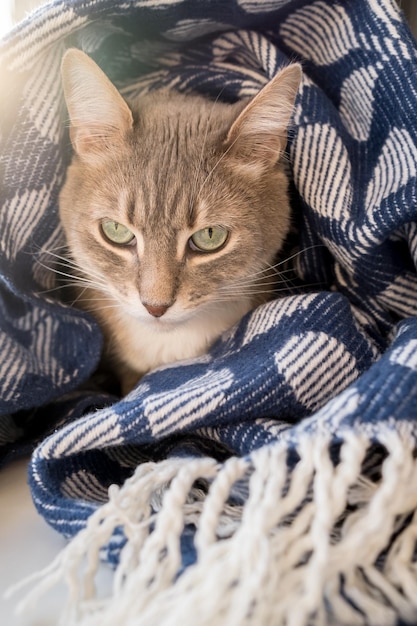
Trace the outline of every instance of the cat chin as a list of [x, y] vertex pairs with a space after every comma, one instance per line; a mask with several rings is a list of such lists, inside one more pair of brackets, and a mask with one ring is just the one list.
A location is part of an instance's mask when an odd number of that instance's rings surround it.
[[[119, 317], [118, 341], [112, 343], [112, 351], [119, 362], [133, 372], [137, 372], [137, 378], [149, 371], [161, 366], [181, 360], [193, 358], [202, 355], [222, 333], [235, 324], [251, 307], [249, 300], [224, 304], [221, 308], [213, 303], [195, 309], [193, 314], [186, 319], [166, 321], [162, 318], [150, 320], [145, 323], [140, 319], [128, 316], [123, 320]], [[123, 384], [123, 388], [127, 390], [127, 385]]]

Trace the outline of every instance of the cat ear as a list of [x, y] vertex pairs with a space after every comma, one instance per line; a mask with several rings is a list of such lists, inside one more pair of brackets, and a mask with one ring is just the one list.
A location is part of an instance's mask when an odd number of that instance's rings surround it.
[[288, 126], [292, 115], [295, 99], [301, 79], [301, 66], [297, 64], [292, 64], [279, 72], [253, 99], [243, 110], [233, 124], [228, 134], [226, 141], [227, 151], [240, 165], [258, 170], [273, 167], [277, 162], [286, 146]]
[[70, 49], [65, 54], [62, 61], [61, 71], [64, 93], [70, 119], [70, 135], [74, 149], [81, 158], [94, 159], [102, 155], [115, 143], [122, 141], [127, 131], [131, 129], [133, 124], [133, 117], [130, 109], [116, 88], [93, 60], [80, 50]]

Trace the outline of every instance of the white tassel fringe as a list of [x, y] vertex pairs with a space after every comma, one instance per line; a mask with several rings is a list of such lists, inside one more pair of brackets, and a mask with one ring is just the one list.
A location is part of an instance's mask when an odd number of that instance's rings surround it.
[[[49, 589], [64, 580], [68, 588], [68, 603], [58, 622], [65, 626], [235, 626], [299, 626], [332, 624], [390, 626], [400, 617], [409, 622], [417, 622], [417, 564], [414, 559], [417, 531], [417, 467], [412, 439], [389, 430], [381, 442], [389, 453], [382, 466], [382, 479], [375, 483], [361, 476], [361, 467], [369, 446], [367, 439], [347, 433], [336, 467], [329, 457], [329, 441], [324, 436], [304, 437], [298, 448], [299, 460], [292, 472], [288, 471], [286, 446], [282, 444], [262, 448], [247, 459], [232, 458], [221, 467], [210, 458], [193, 460], [179, 459], [142, 465], [123, 486], [110, 488], [108, 501], [89, 520], [86, 528], [77, 535], [47, 569], [24, 583], [38, 582], [19, 607], [21, 611], [29, 609]], [[114, 529], [122, 525], [127, 540], [114, 575], [112, 593], [101, 599], [95, 587], [100, 550], [108, 541]], [[197, 562], [178, 576], [181, 564], [180, 537], [185, 524], [196, 525]], [[240, 506], [228, 502], [230, 494], [239, 490], [248, 492], [244, 504]], [[198, 478], [209, 484], [208, 495], [194, 485]], [[384, 558], [382, 569], [376, 563], [383, 552]]]

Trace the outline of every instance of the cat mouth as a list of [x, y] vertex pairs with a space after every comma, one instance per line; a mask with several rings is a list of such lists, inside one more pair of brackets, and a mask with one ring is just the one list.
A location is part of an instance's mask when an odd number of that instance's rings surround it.
[[172, 312], [168, 310], [162, 315], [153, 315], [147, 311], [135, 311], [130, 313], [137, 321], [151, 328], [162, 330], [169, 330], [179, 326], [189, 321], [192, 316], [189, 312], [180, 313], [178, 312]]
[[172, 328], [178, 325], [181, 321], [162, 317], [155, 317], [151, 315], [146, 316], [148, 317], [143, 318], [146, 324], [148, 324], [154, 327], [163, 328]]

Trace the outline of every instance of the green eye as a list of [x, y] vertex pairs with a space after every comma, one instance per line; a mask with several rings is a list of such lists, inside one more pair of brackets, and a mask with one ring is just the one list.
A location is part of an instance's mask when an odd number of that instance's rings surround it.
[[122, 224], [111, 220], [103, 220], [101, 224], [101, 228], [104, 235], [110, 242], [120, 245], [126, 245], [130, 243], [135, 237], [131, 230]]
[[205, 252], [211, 252], [220, 249], [226, 242], [229, 234], [228, 230], [222, 226], [212, 226], [200, 230], [193, 234], [190, 239], [190, 247], [194, 250]]

